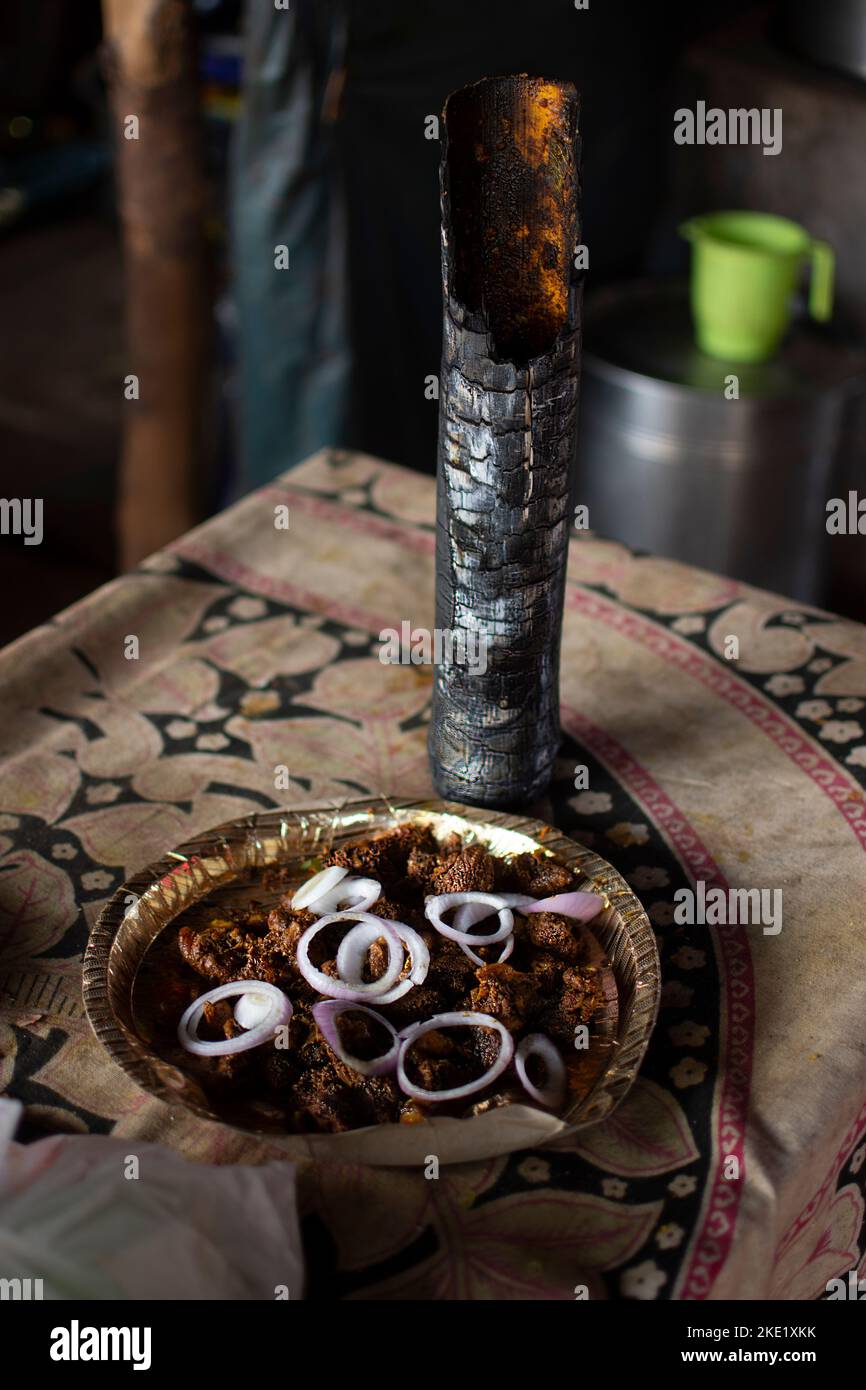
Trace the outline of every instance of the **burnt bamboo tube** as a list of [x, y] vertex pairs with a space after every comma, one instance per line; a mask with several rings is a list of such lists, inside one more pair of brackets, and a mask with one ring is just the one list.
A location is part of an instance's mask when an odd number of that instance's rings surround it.
[[[551, 778], [559, 741], [559, 658], [567, 549], [569, 477], [576, 440], [581, 321], [581, 284], [573, 268], [579, 229], [578, 96], [572, 85], [523, 75], [488, 79], [453, 93], [445, 105], [440, 173], [444, 323], [440, 389], [437, 491], [436, 626], [452, 635], [435, 670], [429, 749], [433, 781], [440, 795], [474, 804], [502, 808], [530, 801], [543, 792]], [[477, 656], [479, 642], [486, 647], [486, 666]]]

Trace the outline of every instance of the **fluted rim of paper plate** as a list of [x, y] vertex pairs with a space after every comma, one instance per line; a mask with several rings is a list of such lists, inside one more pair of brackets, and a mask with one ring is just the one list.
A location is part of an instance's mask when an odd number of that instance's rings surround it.
[[[221, 824], [188, 840], [126, 881], [101, 911], [89, 935], [83, 963], [83, 1000], [93, 1032], [119, 1066], [148, 1094], [243, 1132], [275, 1139], [273, 1131], [230, 1120], [188, 1092], [196, 1088], [188, 1075], [158, 1056], [120, 1019], [113, 997], [112, 981], [127, 971], [122, 952], [112, 961], [114, 943], [126, 920], [153, 918], [153, 939], [186, 907], [245, 872], [279, 863], [273, 848], [291, 846], [291, 859], [326, 850], [337, 836], [352, 840], [409, 820], [429, 819], [447, 832], [449, 818], [470, 827], [470, 834], [492, 845], [523, 836], [568, 866], [576, 868], [609, 905], [593, 928], [611, 962], [620, 999], [614, 1044], [603, 1070], [585, 1095], [560, 1118], [569, 1131], [593, 1125], [609, 1116], [633, 1085], [658, 1016], [661, 990], [661, 972], [656, 938], [643, 907], [624, 879], [607, 861], [541, 820], [439, 800], [391, 799], [383, 796], [359, 798], [342, 804], [259, 812]], [[165, 899], [172, 894], [177, 906], [166, 916]], [[126, 983], [130, 1001], [136, 965]], [[155, 900], [161, 905], [158, 915], [151, 906]]]

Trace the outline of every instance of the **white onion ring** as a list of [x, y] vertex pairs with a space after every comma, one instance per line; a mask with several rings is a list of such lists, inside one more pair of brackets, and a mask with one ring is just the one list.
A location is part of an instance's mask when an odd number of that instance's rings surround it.
[[[461, 1099], [482, 1089], [505, 1071], [514, 1055], [514, 1044], [510, 1034], [501, 1022], [490, 1015], [476, 1012], [445, 1012], [434, 1016], [428, 1020], [410, 1025], [400, 1033], [400, 1048], [397, 1066], [397, 1082], [403, 1092], [413, 1098], [437, 1103]], [[417, 1086], [409, 1080], [405, 1068], [408, 1051], [419, 1037], [435, 1028], [482, 1026], [498, 1032], [501, 1038], [501, 1045], [499, 1055], [491, 1067], [479, 1078], [460, 1086], [436, 1092], [427, 1091]]]
[[[226, 1056], [249, 1050], [273, 1039], [275, 1028], [289, 1021], [293, 1011], [292, 1003], [283, 992], [271, 983], [257, 980], [240, 980], [222, 984], [199, 997], [184, 1012], [178, 1025], [177, 1036], [182, 1047], [197, 1056]], [[268, 1017], [239, 1037], [220, 1041], [208, 1041], [198, 1038], [196, 1031], [206, 1003], [245, 994], [266, 995], [273, 1001]]]
[[307, 907], [321, 896], [329, 892], [344, 878], [348, 875], [349, 870], [341, 866], [328, 866], [317, 873], [303, 884], [295, 893], [291, 902], [291, 908], [298, 910]]
[[[328, 1045], [344, 1063], [365, 1076], [383, 1075], [395, 1069], [400, 1046], [400, 1039], [394, 1027], [383, 1017], [372, 1009], [353, 1001], [327, 1000], [314, 1005], [311, 1012], [319, 1029]], [[346, 1052], [342, 1045], [337, 1026], [337, 1020], [341, 1013], [355, 1011], [367, 1014], [383, 1026], [392, 1036], [392, 1044], [387, 1051], [374, 1059], [364, 1060]]]
[[[538, 1033], [525, 1036], [518, 1045], [515, 1056], [515, 1069], [522, 1084], [531, 1097], [540, 1104], [552, 1108], [558, 1106], [564, 1098], [566, 1087], [566, 1069], [562, 1057], [552, 1042], [546, 1035]], [[547, 1074], [546, 1085], [542, 1088], [536, 1087], [529, 1079], [527, 1071], [527, 1060], [533, 1056], [537, 1056], [544, 1062]]]
[[255, 1028], [267, 1018], [273, 1008], [273, 1002], [267, 995], [250, 990], [240, 996], [234, 1008], [234, 1017], [238, 1024], [245, 1029]]
[[[376, 996], [376, 1002], [380, 1004], [392, 1003], [401, 998], [414, 986], [423, 982], [428, 972], [430, 961], [430, 953], [422, 937], [413, 929], [400, 922], [390, 920], [389, 925], [395, 930], [409, 955], [411, 964], [408, 976], [383, 993]], [[361, 982], [362, 969], [369, 947], [384, 934], [382, 930], [374, 926], [372, 922], [363, 922], [349, 932], [340, 944], [336, 959], [337, 968], [341, 979], [351, 986]], [[384, 920], [373, 918], [377, 922]]]
[[[505, 939], [513, 930], [513, 914], [510, 908], [502, 904], [498, 895], [479, 892], [460, 892], [427, 897], [425, 904], [425, 915], [438, 932], [451, 940], [471, 946], [489, 945]], [[499, 928], [493, 933], [486, 936], [480, 936], [447, 924], [442, 919], [443, 913], [465, 903], [484, 903], [497, 912], [500, 922]]]
[[350, 876], [340, 881], [337, 885], [314, 900], [314, 910], [322, 914], [340, 911], [365, 911], [375, 903], [381, 895], [381, 884], [375, 879]]
[[508, 960], [514, 950], [515, 939], [513, 934], [505, 940], [500, 955], [495, 962], [487, 962], [464, 943], [460, 943], [460, 948], [475, 965], [484, 966], [488, 964], [501, 964]]
[[[478, 903], [465, 903], [456, 910], [453, 920], [453, 927], [460, 931], [469, 931], [470, 928], [490, 915], [494, 909], [490, 905]], [[520, 912], [524, 912], [537, 901], [529, 895], [517, 893], [497, 893], [491, 895], [499, 900], [500, 905], [516, 909]]]
[[[303, 932], [296, 946], [296, 965], [306, 981], [321, 994], [338, 999], [355, 1000], [366, 998], [378, 999], [393, 986], [402, 971], [405, 955], [399, 935], [388, 920], [372, 917], [369, 913], [349, 911], [324, 915]], [[337, 921], [376, 923], [378, 936], [384, 936], [388, 945], [389, 962], [384, 973], [375, 981], [350, 985], [344, 980], [332, 978], [312, 965], [309, 959], [309, 947], [315, 936], [325, 927]]]
[[468, 932], [477, 923], [492, 915], [495, 909], [489, 904], [473, 903], [465, 903], [457, 907], [454, 915], [452, 925], [457, 931]]

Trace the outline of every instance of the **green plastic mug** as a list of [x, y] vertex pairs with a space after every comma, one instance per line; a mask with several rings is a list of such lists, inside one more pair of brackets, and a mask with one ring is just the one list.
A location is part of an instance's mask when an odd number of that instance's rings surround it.
[[691, 303], [697, 343], [706, 354], [733, 361], [756, 362], [770, 358], [781, 342], [790, 320], [793, 297], [805, 262], [811, 260], [809, 312], [819, 322], [829, 320], [833, 307], [834, 252], [827, 243], [813, 238], [797, 223], [776, 215], [747, 211], [709, 213], [689, 220], [679, 227], [680, 234], [692, 243]]

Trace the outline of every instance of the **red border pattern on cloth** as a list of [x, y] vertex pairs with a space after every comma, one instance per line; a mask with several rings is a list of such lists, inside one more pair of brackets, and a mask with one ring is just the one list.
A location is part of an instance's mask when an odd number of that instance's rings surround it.
[[567, 588], [566, 604], [584, 616], [598, 620], [647, 647], [660, 657], [691, 675], [748, 718], [782, 751], [821, 788], [844, 816], [862, 847], [866, 850], [866, 808], [859, 786], [817, 748], [801, 729], [742, 680], [724, 669], [720, 663], [648, 619], [590, 591], [571, 584]]
[[866, 1124], [866, 1101], [845, 1133], [833, 1162], [822, 1184], [787, 1229], [776, 1247], [775, 1259], [776, 1263], [809, 1221], [831, 1186], [837, 1180], [849, 1157], [851, 1149]]
[[[745, 1173], [745, 1136], [755, 1032], [755, 984], [747, 936], [741, 924], [717, 928], [723, 972], [726, 1025], [723, 1036], [727, 1045], [721, 1069], [721, 1093], [713, 1114], [716, 1170], [705, 1198], [701, 1229], [693, 1235], [691, 1261], [679, 1277], [679, 1296], [684, 1299], [706, 1299], [730, 1251]], [[570, 706], [562, 705], [563, 725], [611, 769], [642, 805], [687, 868], [693, 882], [701, 875], [706, 882], [727, 891], [729, 885], [709, 852], [682, 812], [650, 775], [617, 741]], [[737, 1184], [723, 1177], [724, 1160], [733, 1155], [737, 1157], [741, 1179]]]

